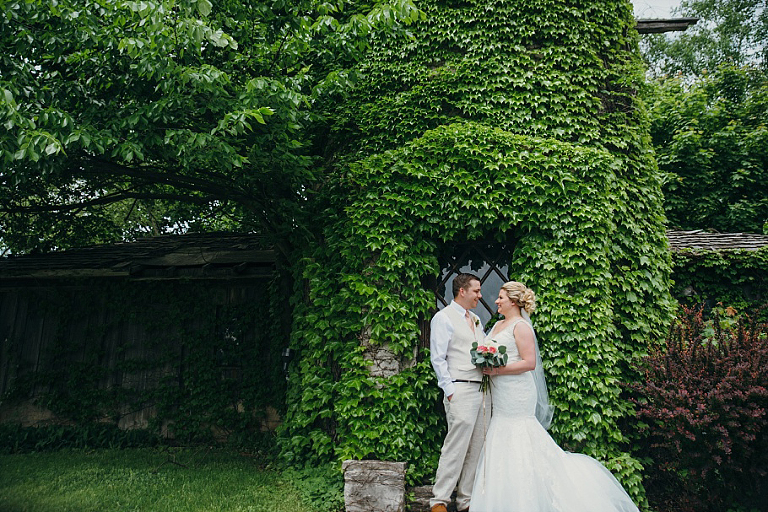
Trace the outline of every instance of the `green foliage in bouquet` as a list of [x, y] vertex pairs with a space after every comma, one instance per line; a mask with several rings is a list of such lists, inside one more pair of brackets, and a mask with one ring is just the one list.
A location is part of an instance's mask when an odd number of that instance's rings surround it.
[[[507, 347], [503, 345], [498, 345], [492, 340], [494, 344], [488, 345], [479, 345], [478, 342], [473, 342], [470, 352], [471, 363], [481, 368], [487, 367], [494, 368], [507, 365], [508, 360]], [[482, 375], [480, 390], [485, 393], [490, 390], [491, 381], [489, 375]]]
[[[315, 222], [323, 244], [308, 246], [298, 264], [293, 345], [301, 355], [293, 365], [281, 449], [288, 460], [309, 461], [374, 458], [409, 462], [409, 483], [428, 482], [434, 475], [444, 432], [437, 385], [419, 334], [436, 307], [433, 292], [426, 283], [441, 272], [437, 254], [454, 241], [515, 241], [509, 274], [536, 291], [540, 305], [534, 316], [555, 414], [552, 433], [563, 446], [598, 457], [613, 471], [639, 503], [644, 502], [639, 463], [629, 452], [631, 432], [620, 427], [633, 411], [618, 383], [637, 378], [631, 362], [644, 354], [648, 342], [661, 338], [671, 314], [669, 269], [660, 180], [651, 154], [647, 121], [636, 91], [644, 82], [630, 5], [626, 1], [568, 2], [550, 0], [428, 1], [420, 3], [428, 18], [411, 26], [411, 35], [376, 35], [366, 60], [356, 69], [357, 89], [326, 104], [330, 123], [320, 132], [330, 179], [316, 193], [326, 206]], [[396, 370], [390, 377], [378, 373], [381, 353]]]
[[500, 345], [492, 350], [488, 347], [479, 345], [478, 342], [473, 342], [472, 347], [470, 352], [472, 363], [476, 365], [485, 366], [491, 366], [495, 367], [500, 366], [505, 366], [508, 361], [507, 347], [503, 345]]

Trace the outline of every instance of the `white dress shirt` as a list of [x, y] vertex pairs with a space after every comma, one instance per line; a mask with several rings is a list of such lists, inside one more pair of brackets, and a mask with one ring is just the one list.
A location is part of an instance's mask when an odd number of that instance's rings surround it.
[[[438, 385], [443, 391], [446, 397], [454, 395], [455, 387], [448, 369], [447, 354], [449, 343], [453, 335], [453, 324], [448, 316], [439, 312], [432, 319], [430, 325], [430, 357], [432, 365], [437, 377]], [[467, 310], [453, 300], [447, 307], [453, 307], [459, 312], [462, 317], [465, 317]], [[475, 323], [478, 317], [469, 310], [470, 319]]]

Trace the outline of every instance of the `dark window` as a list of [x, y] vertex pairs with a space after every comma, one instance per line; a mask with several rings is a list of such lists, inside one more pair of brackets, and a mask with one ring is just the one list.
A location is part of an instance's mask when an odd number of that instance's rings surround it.
[[[434, 290], [436, 301], [436, 310], [441, 309], [449, 304], [453, 298], [452, 286], [453, 280], [458, 273], [467, 272], [477, 275], [481, 282], [481, 289], [482, 297], [478, 306], [474, 311], [478, 315], [485, 327], [496, 312], [495, 302], [501, 285], [510, 280], [508, 275], [510, 262], [515, 244], [511, 241], [506, 243], [492, 242], [478, 242], [458, 244], [447, 244], [439, 258], [441, 272], [439, 277], [426, 285]], [[429, 319], [425, 319], [421, 324], [423, 346], [429, 347]]]

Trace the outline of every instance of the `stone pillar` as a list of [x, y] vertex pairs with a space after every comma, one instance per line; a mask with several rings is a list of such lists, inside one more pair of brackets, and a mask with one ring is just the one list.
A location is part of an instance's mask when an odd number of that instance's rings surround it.
[[345, 483], [344, 488], [345, 508], [346, 512], [405, 512], [405, 462], [398, 462], [367, 460], [345, 460], [342, 465]]
[[369, 364], [369, 372], [372, 377], [378, 377], [387, 378], [397, 374], [407, 368], [413, 368], [416, 363], [416, 359], [418, 348], [414, 347], [411, 357], [406, 357], [403, 355], [397, 355], [389, 348], [388, 344], [371, 343], [371, 326], [367, 325], [357, 336], [360, 346], [364, 347], [364, 356]]

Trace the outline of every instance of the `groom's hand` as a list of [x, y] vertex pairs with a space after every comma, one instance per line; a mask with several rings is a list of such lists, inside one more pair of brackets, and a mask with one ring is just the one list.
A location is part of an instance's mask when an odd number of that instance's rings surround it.
[[451, 401], [453, 395], [454, 394], [450, 395], [447, 397], [448, 401]]

